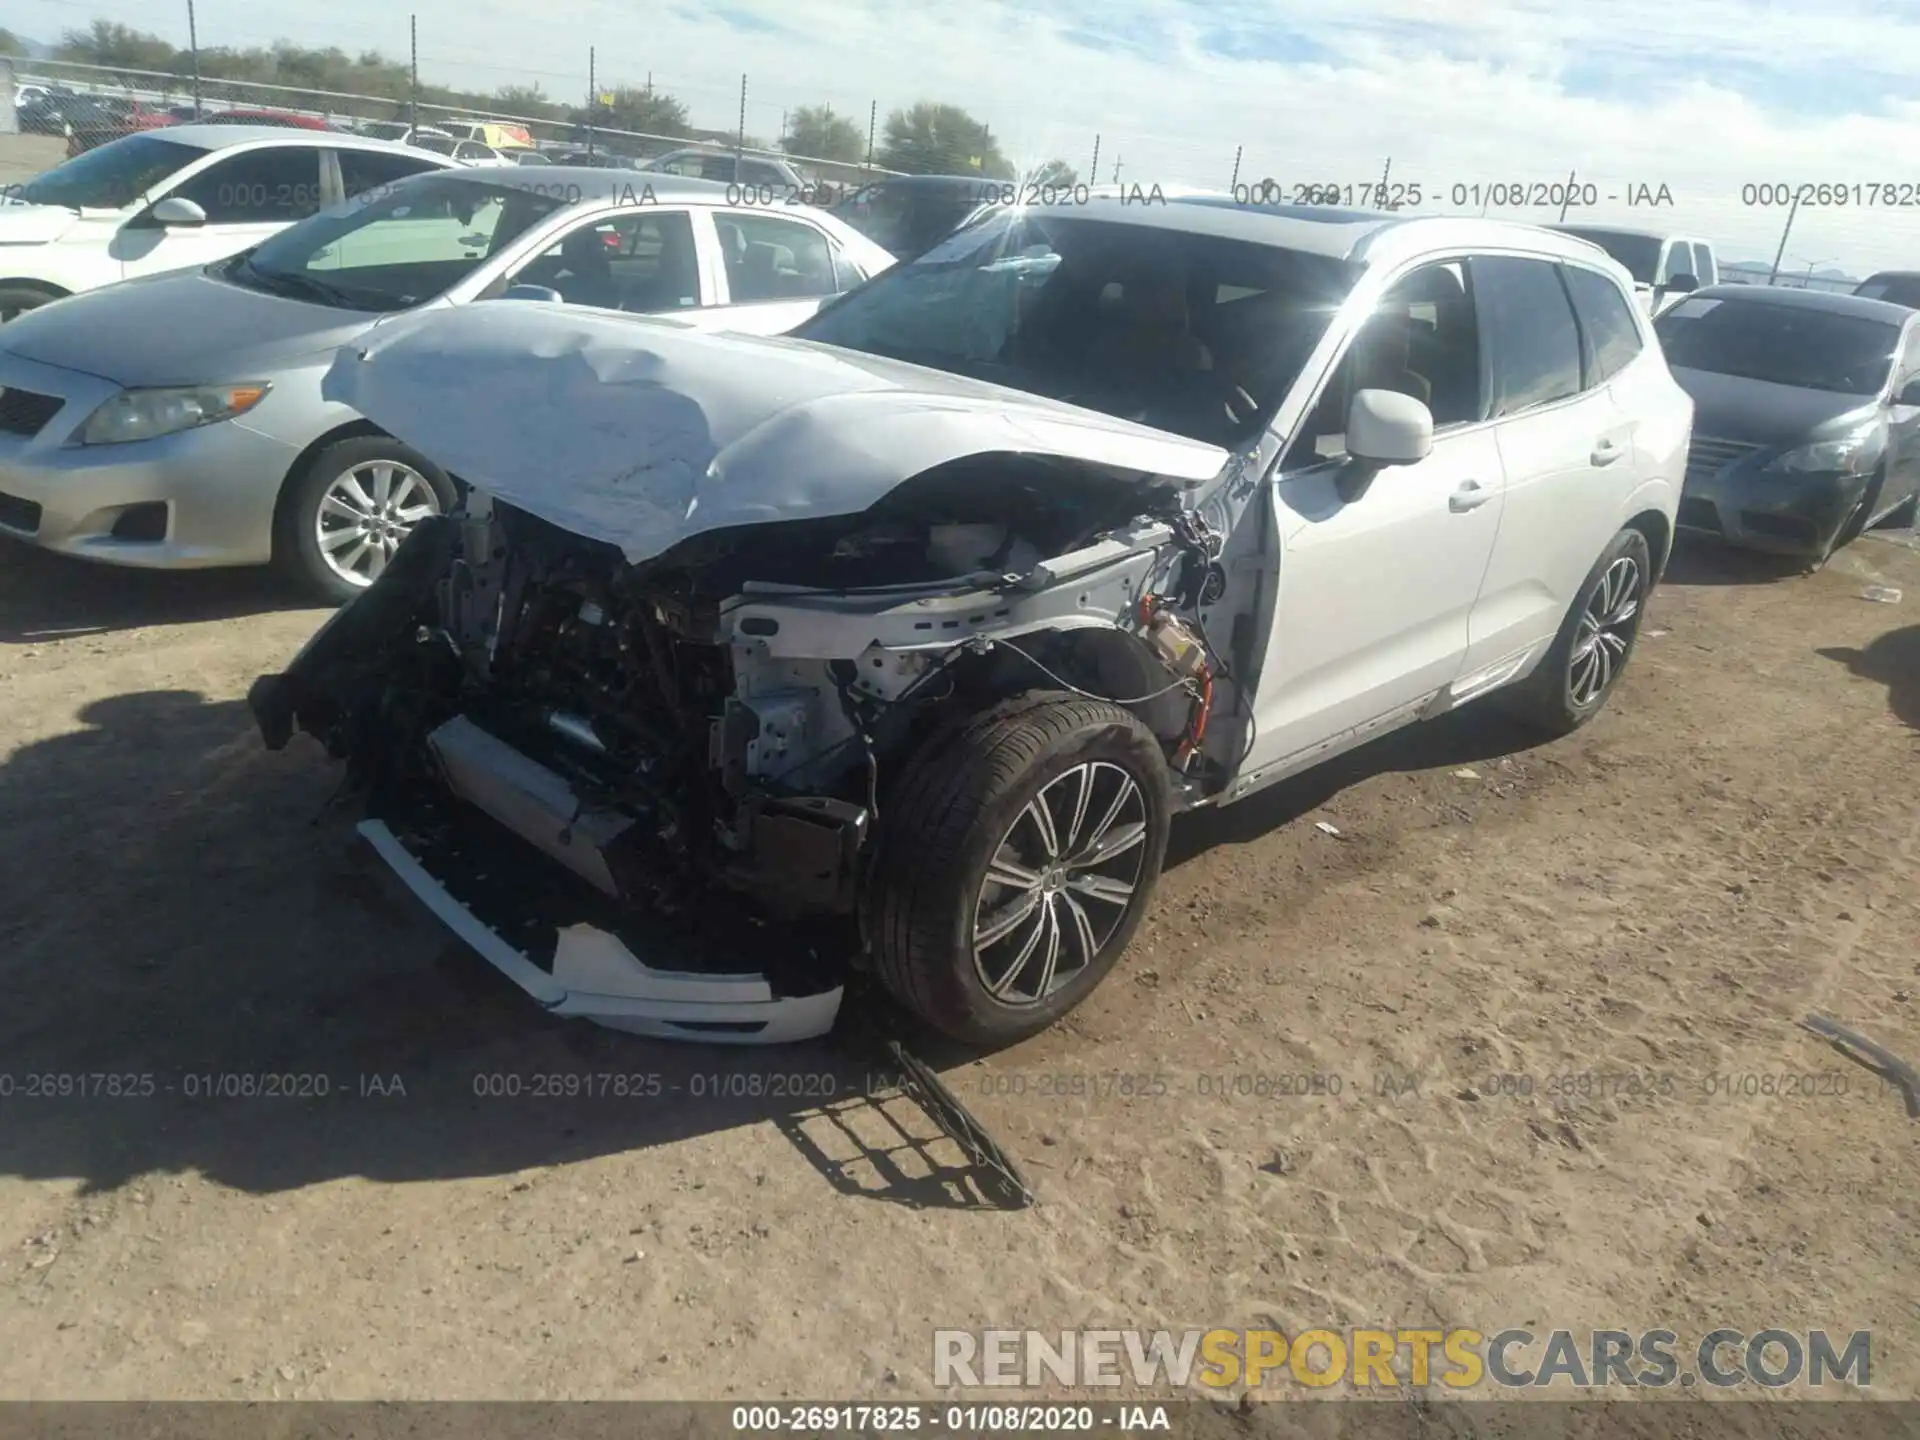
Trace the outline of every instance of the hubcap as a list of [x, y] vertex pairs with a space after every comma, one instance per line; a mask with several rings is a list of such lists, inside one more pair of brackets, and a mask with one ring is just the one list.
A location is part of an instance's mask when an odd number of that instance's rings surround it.
[[1613, 561], [1591, 593], [1579, 619], [1569, 667], [1569, 695], [1576, 706], [1586, 706], [1604, 694], [1617, 675], [1630, 648], [1639, 620], [1642, 585], [1641, 570], [1636, 560], [1625, 556]]
[[1118, 765], [1094, 760], [1075, 767], [1049, 782], [1010, 824], [990, 862], [974, 909], [973, 952], [978, 979], [994, 999], [1013, 1008], [1038, 1004], [1092, 965], [1125, 917], [1137, 891], [1146, 857], [1147, 814], [1144, 796], [1134, 779]]
[[369, 585], [378, 578], [406, 535], [421, 520], [440, 513], [439, 499], [425, 477], [408, 465], [395, 460], [371, 460], [344, 471], [324, 490], [315, 519], [315, 533], [321, 555], [332, 573], [357, 586]]

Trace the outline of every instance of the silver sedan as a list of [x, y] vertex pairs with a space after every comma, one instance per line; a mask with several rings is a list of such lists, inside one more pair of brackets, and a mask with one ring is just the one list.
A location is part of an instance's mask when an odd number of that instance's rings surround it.
[[0, 534], [93, 561], [161, 569], [276, 564], [323, 597], [344, 601], [372, 583], [414, 523], [455, 505], [455, 479], [321, 391], [334, 352], [401, 312], [503, 298], [592, 306], [750, 334], [779, 334], [892, 263], [890, 256], [845, 224], [818, 210], [728, 205], [726, 187], [705, 181], [605, 169], [501, 166], [426, 173], [368, 192], [298, 224], [232, 260], [106, 287], [44, 306], [0, 328]]

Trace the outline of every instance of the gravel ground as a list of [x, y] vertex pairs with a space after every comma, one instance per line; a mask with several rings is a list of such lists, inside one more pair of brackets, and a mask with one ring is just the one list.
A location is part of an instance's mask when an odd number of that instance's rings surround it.
[[[1541, 748], [1471, 713], [1376, 745], [1326, 771], [1181, 826], [1156, 908], [1121, 968], [1068, 1024], [992, 1058], [926, 1051], [1034, 1183], [1039, 1205], [1011, 1214], [968, 1198], [957, 1153], [882, 1085], [887, 1014], [862, 1003], [834, 1041], [771, 1055], [656, 1044], [545, 1018], [352, 854], [346, 817], [318, 819], [338, 777], [311, 744], [266, 754], [241, 702], [250, 679], [283, 663], [321, 614], [283, 607], [260, 575], [118, 573], [0, 547], [0, 1065], [14, 1093], [0, 1101], [0, 1397], [514, 1398], [929, 1395], [935, 1326], [1466, 1326], [1874, 1329], [1874, 1393], [1916, 1396], [1917, 1134], [1895, 1094], [1794, 1024], [1819, 1008], [1920, 1059], [1916, 766], [1920, 713], [1920, 559], [1909, 536], [1871, 536], [1810, 577], [1723, 555], [1682, 553], [1611, 709], [1574, 739]], [[659, 1097], [487, 1098], [487, 1076], [658, 1075]], [[327, 1098], [204, 1098], [209, 1076], [270, 1073], [326, 1083]], [[31, 1076], [148, 1076], [154, 1093], [29, 1099]], [[1710, 1096], [1714, 1076], [1832, 1076], [1806, 1096]], [[1166, 1094], [1122, 1094], [1107, 1075], [1162, 1075]], [[1622, 1072], [1671, 1077], [1647, 1093], [1613, 1093]], [[783, 1074], [839, 1100], [775, 1095]], [[1863, 600], [1869, 583], [1902, 588], [1897, 606]], [[1326, 1094], [1273, 1093], [1304, 1073]]]

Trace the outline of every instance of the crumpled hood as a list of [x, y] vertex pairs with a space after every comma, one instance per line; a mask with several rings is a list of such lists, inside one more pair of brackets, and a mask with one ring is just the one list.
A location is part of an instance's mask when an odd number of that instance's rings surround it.
[[61, 207], [14, 202], [0, 204], [0, 246], [50, 243], [57, 240], [75, 225], [81, 217], [71, 210]]
[[1225, 449], [944, 372], [795, 340], [698, 333], [685, 328], [536, 302], [501, 301], [406, 318], [341, 349], [323, 384], [326, 398], [344, 403], [472, 485], [572, 532], [616, 545], [636, 564], [697, 533], [739, 525], [860, 513], [916, 474], [943, 463], [993, 451], [1051, 455], [1194, 484], [1214, 478], [1229, 459]]

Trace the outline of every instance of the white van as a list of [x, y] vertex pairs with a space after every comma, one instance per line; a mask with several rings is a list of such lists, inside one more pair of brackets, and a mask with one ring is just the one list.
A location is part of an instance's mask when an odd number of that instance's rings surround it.
[[1635, 283], [1636, 298], [1646, 312], [1655, 316], [1690, 291], [1719, 283], [1717, 256], [1712, 242], [1690, 236], [1677, 235], [1658, 230], [1611, 226], [1558, 225], [1549, 227], [1599, 246], [1629, 270]]

